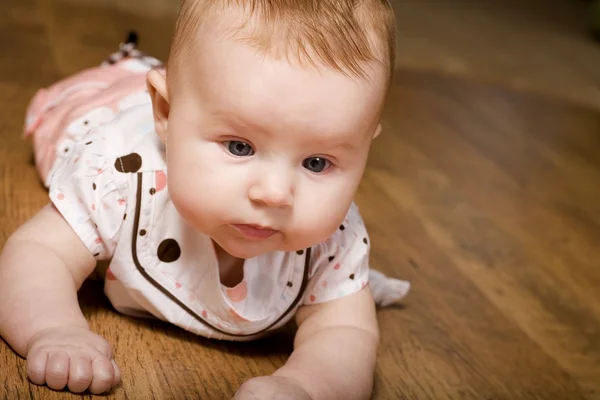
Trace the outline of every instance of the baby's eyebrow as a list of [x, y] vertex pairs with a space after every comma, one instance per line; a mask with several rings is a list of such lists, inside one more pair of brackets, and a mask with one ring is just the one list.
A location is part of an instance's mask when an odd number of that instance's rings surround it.
[[233, 113], [226, 112], [220, 116], [223, 121], [228, 124], [233, 128], [237, 130], [243, 130], [250, 129], [254, 133], [261, 133], [265, 134], [268, 133], [266, 128], [264, 126], [260, 126], [260, 124], [254, 123], [244, 118], [237, 114]]
[[341, 141], [343, 142], [338, 142], [331, 145], [331, 148], [340, 148], [346, 150], [353, 150], [357, 147], [355, 145], [351, 143], [346, 141]]
[[[261, 135], [268, 138], [275, 134], [266, 126], [263, 126], [259, 123], [254, 122], [236, 113], [228, 112], [219, 113], [219, 119], [228, 125], [236, 131], [250, 131], [254, 135]], [[310, 139], [313, 142], [318, 139], [319, 143], [319, 147], [330, 149], [340, 149], [350, 151], [354, 151], [358, 146], [350, 141], [341, 138], [339, 137], [349, 135], [349, 133], [341, 132], [325, 132], [321, 133], [317, 132], [312, 132]]]

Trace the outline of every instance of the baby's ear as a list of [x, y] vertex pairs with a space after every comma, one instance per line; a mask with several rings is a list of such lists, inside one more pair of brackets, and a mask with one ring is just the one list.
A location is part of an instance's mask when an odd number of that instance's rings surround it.
[[167, 133], [168, 120], [170, 108], [166, 78], [163, 71], [153, 69], [148, 72], [146, 79], [147, 87], [152, 101], [155, 129], [163, 143], [166, 141]]
[[373, 136], [373, 140], [374, 139], [379, 136], [382, 130], [382, 126], [381, 123], [379, 123], [376, 128], [375, 132]]

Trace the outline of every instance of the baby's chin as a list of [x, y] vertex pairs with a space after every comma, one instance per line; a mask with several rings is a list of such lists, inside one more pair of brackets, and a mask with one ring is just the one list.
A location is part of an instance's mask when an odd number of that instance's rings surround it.
[[282, 244], [269, 243], [269, 240], [254, 242], [256, 241], [234, 240], [228, 241], [230, 240], [221, 241], [214, 238], [212, 239], [225, 251], [231, 256], [242, 259], [249, 259], [272, 252], [285, 251], [285, 252], [302, 250], [310, 246], [295, 248], [298, 246], [286, 246]]
[[250, 259], [269, 252], [274, 251], [273, 246], [268, 246], [266, 243], [246, 242], [239, 240], [219, 240], [217, 237], [212, 239], [226, 252], [231, 256], [241, 259]]

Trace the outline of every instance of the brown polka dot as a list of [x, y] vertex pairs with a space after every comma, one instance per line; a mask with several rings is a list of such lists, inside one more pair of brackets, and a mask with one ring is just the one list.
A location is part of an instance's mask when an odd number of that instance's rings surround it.
[[136, 153], [132, 153], [122, 157], [117, 158], [114, 165], [117, 171], [124, 173], [132, 173], [136, 172], [141, 168], [142, 164], [142, 159], [140, 155]]
[[84, 123], [84, 125], [88, 125], [89, 124], [89, 120], [85, 120]]
[[92, 144], [92, 141], [88, 141], [90, 142], [85, 143], [85, 145], [88, 145]]
[[93, 190], [96, 190], [97, 188], [97, 186], [94, 182], [93, 184]]
[[127, 214], [125, 213], [123, 217], [123, 220], [126, 220]]
[[163, 262], [173, 262], [177, 260], [181, 255], [181, 250], [176, 240], [172, 239], [164, 239], [160, 244], [158, 248], [157, 254], [159, 259]]
[[304, 252], [304, 250], [299, 250], [295, 252], [299, 255], [302, 255]]
[[142, 229], [141, 231], [140, 229], [140, 234], [141, 236], [145, 236], [147, 232], [146, 230]]
[[151, 188], [149, 191], [150, 195], [154, 195], [156, 193], [156, 189], [155, 188]]
[[366, 244], [368, 244], [368, 242], [367, 238], [363, 238], [363, 242]]
[[101, 253], [96, 253], [95, 252], [94, 257], [98, 257], [100, 254]]
[[293, 285], [294, 284], [290, 281], [288, 281], [287, 284], [288, 287], [292, 287]]
[[356, 275], [352, 274], [348, 277], [352, 280], [354, 280], [355, 276]]
[[340, 230], [343, 230], [341, 231], [345, 230], [345, 226], [343, 225], [341, 225], [340, 228]]
[[329, 262], [333, 261], [335, 257], [333, 256], [329, 256], [328, 259]]
[[64, 148], [63, 152], [64, 151], [66, 154], [69, 150], [69, 149], [68, 147]]

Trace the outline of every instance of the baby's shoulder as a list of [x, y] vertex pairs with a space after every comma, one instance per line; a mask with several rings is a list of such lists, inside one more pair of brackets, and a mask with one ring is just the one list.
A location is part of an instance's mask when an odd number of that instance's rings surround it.
[[363, 242], [364, 244], [368, 244], [368, 233], [363, 219], [360, 213], [358, 206], [353, 201], [343, 221], [335, 232], [325, 241], [318, 245], [322, 247], [347, 247], [353, 245], [358, 242]]
[[357, 205], [353, 201], [344, 219], [336, 231], [326, 240], [312, 247], [313, 257], [313, 263], [325, 260], [331, 262], [334, 258], [337, 259], [341, 256], [353, 258], [362, 258], [369, 255], [370, 249], [370, 238], [366, 227]]
[[369, 280], [369, 264], [370, 242], [366, 228], [357, 206], [353, 203], [339, 228], [326, 240], [313, 247], [310, 261], [309, 276], [309, 281], [306, 291], [305, 304], [317, 304], [356, 293], [366, 286]]
[[[164, 146], [155, 132], [151, 104], [141, 104], [130, 108], [120, 113], [111, 121], [90, 131], [78, 141], [68, 159], [59, 169], [66, 169], [69, 174], [88, 175], [93, 172], [108, 171], [120, 174], [161, 171], [166, 169]], [[64, 175], [64, 171], [56, 171], [57, 174]]]
[[51, 200], [87, 246], [99, 259], [111, 257], [117, 243], [126, 214], [135, 202], [137, 189], [135, 176], [140, 173], [158, 176], [165, 168], [164, 152], [161, 143], [154, 130], [151, 107], [140, 105], [122, 112], [113, 120], [86, 133], [76, 145], [67, 158], [61, 160], [51, 175], [49, 187], [49, 195]]

